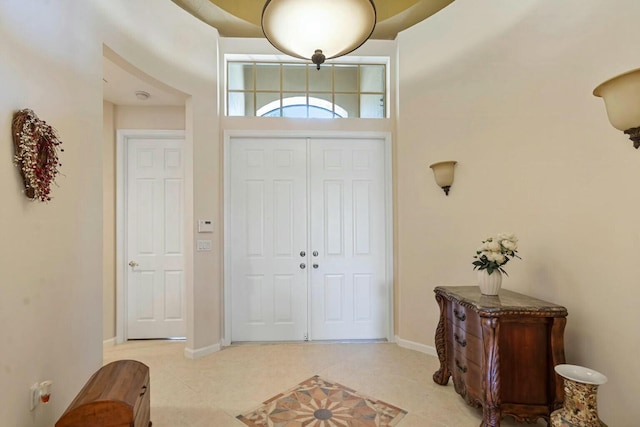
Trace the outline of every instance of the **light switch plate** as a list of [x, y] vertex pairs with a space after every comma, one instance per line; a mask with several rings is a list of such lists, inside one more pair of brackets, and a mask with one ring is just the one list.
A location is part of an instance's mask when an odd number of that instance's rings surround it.
[[212, 249], [212, 241], [210, 240], [197, 240], [197, 251], [211, 251]]

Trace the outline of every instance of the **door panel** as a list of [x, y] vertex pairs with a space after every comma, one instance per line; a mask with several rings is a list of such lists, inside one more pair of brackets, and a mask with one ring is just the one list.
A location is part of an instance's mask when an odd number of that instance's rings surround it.
[[310, 310], [311, 338], [315, 340], [336, 339], [374, 339], [387, 337], [388, 313], [388, 286], [385, 282], [386, 272], [385, 204], [384, 199], [384, 148], [382, 140], [312, 140], [310, 146], [310, 222], [311, 238], [310, 249], [319, 253], [311, 261], [319, 266], [311, 272], [311, 305]]
[[307, 330], [307, 270], [300, 268], [300, 263], [307, 263], [307, 256], [300, 257], [300, 251], [306, 251], [307, 244], [306, 225], [306, 148], [303, 140], [237, 139], [231, 145], [231, 192], [230, 196], [231, 272], [232, 312], [232, 341], [276, 341], [303, 340]]
[[129, 139], [127, 145], [127, 182], [126, 245], [128, 261], [126, 287], [127, 339], [184, 337], [186, 333], [186, 306], [184, 298], [184, 225], [183, 219], [184, 193], [182, 140], [171, 140]]

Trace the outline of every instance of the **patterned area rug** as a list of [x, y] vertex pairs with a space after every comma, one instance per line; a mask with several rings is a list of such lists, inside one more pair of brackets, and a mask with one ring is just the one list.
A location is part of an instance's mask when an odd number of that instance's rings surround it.
[[408, 412], [382, 401], [362, 396], [353, 390], [336, 383], [326, 381], [318, 377], [314, 376], [286, 392], [279, 394], [264, 402], [264, 404], [255, 410], [246, 414], [237, 416], [238, 420], [249, 426], [256, 427], [346, 427], [350, 426], [359, 427], [380, 427], [395, 426]]

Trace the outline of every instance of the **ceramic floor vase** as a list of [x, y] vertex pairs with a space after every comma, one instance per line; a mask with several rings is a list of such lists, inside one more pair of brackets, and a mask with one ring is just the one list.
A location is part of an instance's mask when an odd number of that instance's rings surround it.
[[607, 377], [600, 373], [584, 367], [574, 365], [563, 364], [555, 366], [554, 370], [563, 378], [564, 382], [565, 399], [562, 408], [555, 411], [551, 414], [550, 421], [550, 425], [554, 427], [606, 427], [606, 424], [602, 422], [599, 418], [597, 410], [597, 390], [599, 385], [603, 384], [607, 381]]
[[477, 274], [478, 280], [478, 285], [480, 289], [481, 294], [493, 296], [497, 295], [501, 287], [502, 281], [502, 273], [498, 270], [493, 270], [491, 274], [488, 273], [487, 268], [482, 270], [478, 270]]

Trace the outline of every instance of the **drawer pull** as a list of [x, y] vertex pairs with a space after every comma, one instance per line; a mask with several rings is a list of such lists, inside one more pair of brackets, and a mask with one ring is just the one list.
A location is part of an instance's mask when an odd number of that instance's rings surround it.
[[140, 396], [143, 396], [147, 391], [147, 387], [148, 389], [147, 385], [143, 385], [145, 386], [142, 386], [142, 390], [140, 394]]
[[462, 366], [458, 360], [459, 359], [455, 359], [455, 363], [457, 368], [463, 373], [465, 373], [467, 372], [467, 368], [466, 366]]
[[467, 343], [466, 339], [461, 339], [458, 334], [454, 334], [454, 338], [457, 343], [462, 347], [466, 347]]
[[454, 309], [454, 314], [457, 319], [461, 321], [465, 321], [466, 319], [466, 315], [465, 313], [461, 313], [456, 309]]

